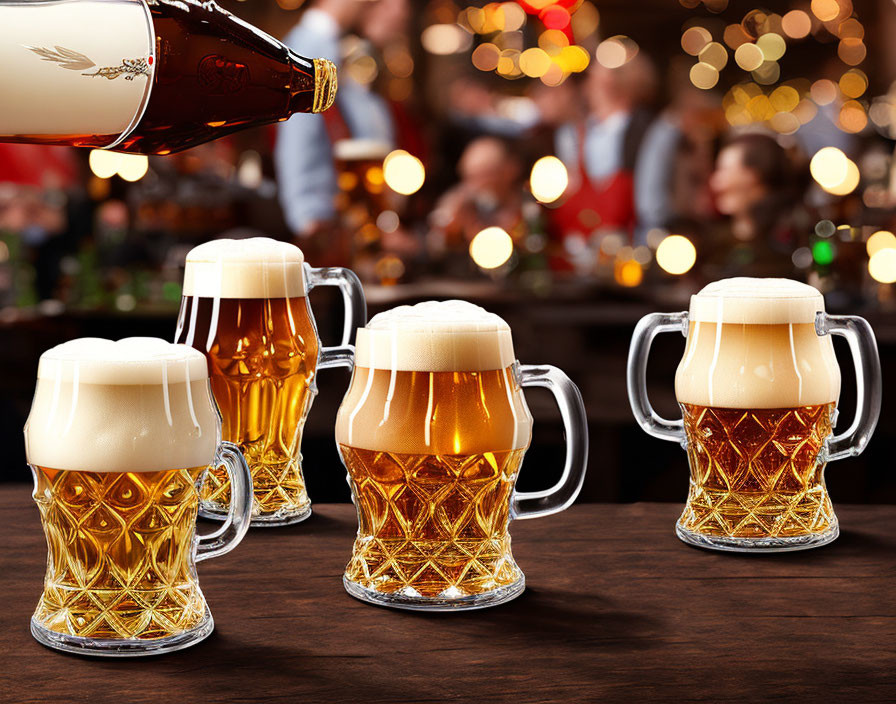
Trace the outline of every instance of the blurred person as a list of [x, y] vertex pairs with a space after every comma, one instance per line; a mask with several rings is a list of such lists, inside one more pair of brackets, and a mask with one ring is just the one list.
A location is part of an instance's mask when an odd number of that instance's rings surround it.
[[8, 267], [14, 270], [0, 286], [7, 289], [4, 300], [24, 305], [56, 297], [62, 258], [75, 248], [84, 228], [85, 198], [79, 186], [82, 166], [73, 148], [9, 143], [0, 145], [0, 180], [4, 193], [0, 200], [0, 241], [4, 242]]
[[478, 232], [489, 226], [498, 226], [511, 233], [518, 229], [521, 221], [524, 198], [521, 163], [506, 141], [496, 137], [481, 137], [472, 141], [463, 152], [458, 165], [459, 182], [439, 199], [431, 217], [430, 243], [435, 250], [466, 252], [469, 243]]
[[771, 136], [759, 133], [747, 133], [731, 138], [720, 150], [709, 183], [718, 212], [729, 218], [730, 227], [727, 232], [717, 233], [716, 241], [710, 243], [711, 257], [723, 270], [717, 275], [790, 276], [793, 270], [791, 254], [801, 244], [813, 221], [803, 203], [809, 169], [797, 166], [790, 154]]
[[479, 78], [462, 75], [447, 81], [447, 91], [440, 76], [435, 79], [440, 81], [437, 97], [443, 98], [444, 106], [452, 122], [462, 129], [474, 134], [489, 134], [512, 139], [528, 134], [539, 122], [539, 111], [531, 99], [524, 96], [510, 96], [494, 88]]
[[681, 61], [671, 66], [667, 83], [672, 97], [668, 105], [650, 125], [646, 132], [636, 159], [634, 174], [634, 191], [637, 222], [635, 238], [637, 244], [645, 244], [647, 232], [655, 228], [667, 229], [682, 221], [702, 220], [714, 215], [708, 183], [713, 167], [715, 143], [724, 121], [720, 101], [714, 93], [696, 88], [689, 79], [689, 62]]
[[297, 25], [285, 38], [285, 43], [304, 55], [329, 58], [339, 67], [339, 84], [335, 105], [324, 114], [300, 114], [279, 125], [275, 156], [280, 201], [288, 226], [297, 237], [306, 238], [327, 230], [336, 215], [333, 202], [337, 191], [337, 178], [332, 157], [332, 142], [346, 138], [374, 140], [395, 147], [396, 132], [390, 106], [386, 99], [372, 90], [370, 84], [363, 86], [342, 70], [343, 56], [339, 41], [351, 32], [356, 32], [376, 48], [381, 48], [404, 32], [409, 18], [408, 0], [314, 0]]
[[[572, 74], [559, 85], [549, 86], [539, 81], [532, 86], [527, 94], [535, 107], [538, 119], [538, 123], [527, 140], [534, 154], [540, 155], [549, 154], [559, 155], [568, 145], [562, 142], [568, 132], [575, 134], [578, 126], [584, 123], [587, 113], [586, 103], [584, 99], [581, 74]], [[575, 161], [576, 155], [574, 150], [569, 158]]]
[[650, 121], [648, 108], [655, 92], [656, 79], [653, 65], [642, 52], [620, 67], [609, 69], [596, 62], [591, 65], [585, 79], [586, 112], [583, 118], [560, 126], [556, 138], [556, 154], [568, 167], [571, 182], [560, 206], [551, 211], [555, 234], [563, 238], [571, 235], [586, 236], [595, 230], [620, 230], [630, 234], [635, 221], [633, 173], [639, 148]]

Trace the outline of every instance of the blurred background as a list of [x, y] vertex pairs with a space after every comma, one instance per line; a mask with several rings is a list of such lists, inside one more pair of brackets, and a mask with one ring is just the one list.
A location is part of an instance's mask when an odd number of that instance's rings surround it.
[[[6, 451], [0, 481], [29, 482], [22, 437], [41, 351], [72, 337], [150, 335], [173, 339], [185, 253], [209, 238], [266, 235], [298, 244], [312, 265], [350, 266], [364, 280], [370, 315], [396, 305], [436, 298], [467, 298], [509, 321], [521, 362], [557, 364], [580, 385], [588, 411], [593, 456], [581, 501], [684, 500], [687, 488], [687, 459], [679, 447], [643, 436], [628, 410], [624, 372], [630, 334], [642, 314], [686, 309], [689, 295], [713, 279], [740, 275], [792, 277], [822, 289], [830, 312], [863, 315], [876, 330], [885, 374], [882, 420], [865, 455], [830, 466], [827, 476], [835, 502], [895, 502], [896, 391], [888, 378], [896, 358], [896, 161], [896, 5], [890, 0], [824, 0], [753, 3], [722, 0], [532, 0], [469, 4], [450, 0], [226, 0], [220, 4], [286, 42], [302, 55], [338, 61], [340, 87], [335, 108], [324, 115], [298, 115], [279, 126], [249, 131], [173, 156], [154, 158], [62, 148], [0, 143], [0, 439]], [[334, 415], [349, 381], [347, 372], [326, 370], [317, 377], [320, 390], [303, 437], [305, 473], [313, 501], [348, 501], [349, 493], [333, 439]], [[550, 487], [563, 465], [563, 427], [549, 397], [536, 389], [527, 396], [536, 420], [534, 441], [521, 473], [521, 489]], [[653, 404], [667, 418], [677, 413], [671, 381], [685, 340], [665, 335], [656, 341], [648, 377]], [[324, 344], [336, 344], [342, 325], [342, 303], [323, 289], [310, 297]], [[844, 378], [840, 418], [852, 417], [855, 380], [847, 349], [835, 343]]]

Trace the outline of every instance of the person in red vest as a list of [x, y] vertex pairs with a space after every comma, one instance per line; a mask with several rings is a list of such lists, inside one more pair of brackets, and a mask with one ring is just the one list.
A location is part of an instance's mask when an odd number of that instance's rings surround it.
[[588, 238], [594, 231], [622, 231], [630, 236], [635, 222], [633, 177], [635, 161], [642, 138], [651, 120], [647, 107], [651, 101], [655, 87], [655, 76], [652, 64], [643, 54], [639, 54], [621, 67], [610, 69], [593, 62], [584, 83], [585, 117], [563, 125], [556, 132], [556, 153], [569, 170], [570, 184], [560, 204], [550, 212], [554, 236], [561, 240], [571, 236]]

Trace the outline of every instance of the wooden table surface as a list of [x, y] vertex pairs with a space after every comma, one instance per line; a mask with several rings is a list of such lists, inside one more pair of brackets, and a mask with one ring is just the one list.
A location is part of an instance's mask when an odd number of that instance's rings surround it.
[[46, 549], [36, 510], [24, 485], [0, 488], [0, 521], [3, 538], [0, 553], [0, 700], [7, 702], [154, 702], [381, 702], [760, 701], [896, 701], [896, 506], [839, 506], [843, 535], [831, 546], [803, 553], [749, 556], [714, 553], [686, 546], [672, 535], [679, 507], [671, 504], [579, 505], [560, 515], [513, 524], [514, 553], [529, 582], [526, 592], [514, 602], [488, 610], [434, 615], [397, 611], [363, 604], [344, 593], [340, 579], [356, 526], [351, 505], [318, 505], [308, 522], [285, 529], [253, 530], [232, 554], [199, 565], [200, 581], [217, 623], [210, 639], [186, 651], [151, 658], [107, 660], [62, 654], [39, 645], [29, 634], [29, 619], [41, 589]]

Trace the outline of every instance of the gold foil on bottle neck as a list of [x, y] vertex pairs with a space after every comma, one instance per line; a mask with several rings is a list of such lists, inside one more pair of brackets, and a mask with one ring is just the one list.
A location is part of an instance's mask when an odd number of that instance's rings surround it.
[[313, 59], [313, 63], [315, 71], [315, 86], [312, 112], [317, 113], [323, 112], [331, 107], [335, 100], [337, 89], [337, 73], [335, 64], [327, 59]]

